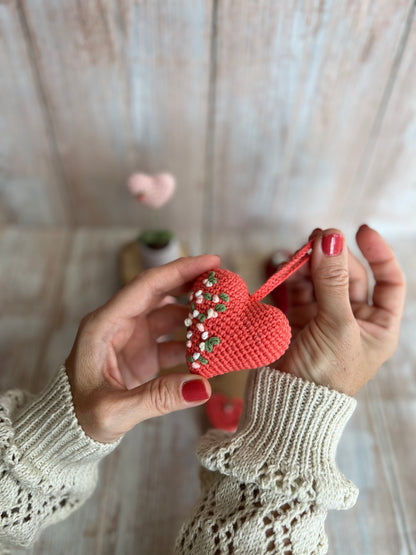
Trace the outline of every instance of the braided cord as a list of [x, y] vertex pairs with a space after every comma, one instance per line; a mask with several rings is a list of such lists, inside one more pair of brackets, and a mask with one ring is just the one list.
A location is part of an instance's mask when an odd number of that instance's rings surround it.
[[308, 261], [311, 255], [311, 249], [313, 241], [310, 241], [296, 252], [288, 261], [283, 263], [275, 273], [250, 297], [252, 301], [260, 301], [296, 271], [305, 263]]

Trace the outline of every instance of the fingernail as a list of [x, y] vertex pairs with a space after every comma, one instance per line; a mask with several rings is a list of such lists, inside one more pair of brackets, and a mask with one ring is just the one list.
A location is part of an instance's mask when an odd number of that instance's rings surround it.
[[322, 238], [322, 250], [324, 254], [330, 256], [334, 256], [338, 255], [342, 251], [343, 245], [343, 236], [339, 234], [332, 234]]
[[196, 380], [192, 380], [185, 382], [182, 386], [182, 395], [183, 399], [187, 402], [194, 402], [206, 400], [210, 397], [202, 380], [198, 379]]

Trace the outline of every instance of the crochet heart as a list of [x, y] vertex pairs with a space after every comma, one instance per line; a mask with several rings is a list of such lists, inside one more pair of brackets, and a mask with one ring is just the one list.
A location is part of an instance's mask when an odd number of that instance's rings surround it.
[[165, 204], [174, 193], [176, 186], [174, 177], [171, 175], [166, 173], [162, 173], [154, 175], [149, 175], [141, 173], [137, 173], [130, 176], [127, 186], [131, 194], [137, 198], [142, 204], [156, 208], [160, 207]]
[[214, 428], [230, 432], [234, 432], [236, 430], [242, 413], [243, 403], [242, 399], [236, 398], [229, 398], [220, 393], [214, 393], [205, 405], [205, 411], [210, 423]]
[[187, 327], [187, 361], [190, 371], [207, 377], [243, 369], [255, 368], [269, 364], [278, 359], [286, 350], [290, 342], [291, 332], [287, 318], [278, 308], [251, 300], [246, 284], [240, 276], [224, 269], [204, 273], [195, 281], [191, 295], [190, 313], [185, 323]]
[[187, 328], [186, 355], [187, 364], [190, 371], [208, 378], [233, 371], [255, 368], [270, 364], [280, 358], [289, 346], [291, 335], [290, 325], [285, 315], [276, 307], [260, 303], [263, 298], [308, 260], [312, 243], [308, 243], [293, 256], [291, 260], [283, 265], [256, 293], [251, 296], [243, 279], [237, 274], [225, 269], [220, 269], [202, 274], [194, 282], [190, 296], [190, 311], [185, 322]]

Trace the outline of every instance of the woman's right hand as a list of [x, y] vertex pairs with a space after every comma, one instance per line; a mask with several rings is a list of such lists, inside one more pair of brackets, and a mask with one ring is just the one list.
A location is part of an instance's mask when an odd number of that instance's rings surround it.
[[349, 251], [342, 233], [337, 229], [315, 230], [311, 237], [314, 241], [310, 262], [287, 281], [289, 296], [289, 307], [288, 317], [293, 331], [293, 340], [287, 352], [275, 365], [278, 369], [352, 396], [374, 376], [379, 368], [394, 352], [397, 346], [405, 296], [405, 283], [403, 274], [390, 247], [376, 231], [365, 225], [360, 227], [356, 235], [356, 241], [371, 269], [375, 282], [370, 301], [367, 270]]

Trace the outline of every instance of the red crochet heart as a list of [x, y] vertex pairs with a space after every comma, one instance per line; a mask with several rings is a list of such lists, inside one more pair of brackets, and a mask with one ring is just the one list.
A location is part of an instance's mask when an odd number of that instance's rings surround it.
[[236, 431], [242, 413], [243, 403], [242, 399], [236, 398], [228, 398], [224, 395], [220, 393], [214, 393], [205, 405], [206, 414], [210, 423], [214, 428], [230, 432]]
[[310, 242], [308, 243], [255, 293], [251, 297], [244, 281], [239, 275], [224, 269], [207, 272], [198, 277], [194, 283], [190, 297], [190, 311], [185, 323], [187, 327], [186, 357], [189, 370], [193, 373], [199, 374], [207, 378], [237, 370], [255, 368], [270, 364], [280, 358], [289, 346], [291, 335], [290, 325], [285, 315], [278, 308], [258, 302], [305, 262], [309, 257]]
[[185, 323], [188, 329], [187, 338], [187, 360], [190, 371], [201, 375], [207, 378], [233, 371], [260, 367], [274, 362], [285, 352], [290, 342], [291, 332], [288, 320], [278, 308], [251, 300], [246, 284], [239, 275], [224, 269], [218, 269], [201, 275], [194, 283], [191, 301], [191, 310]]

